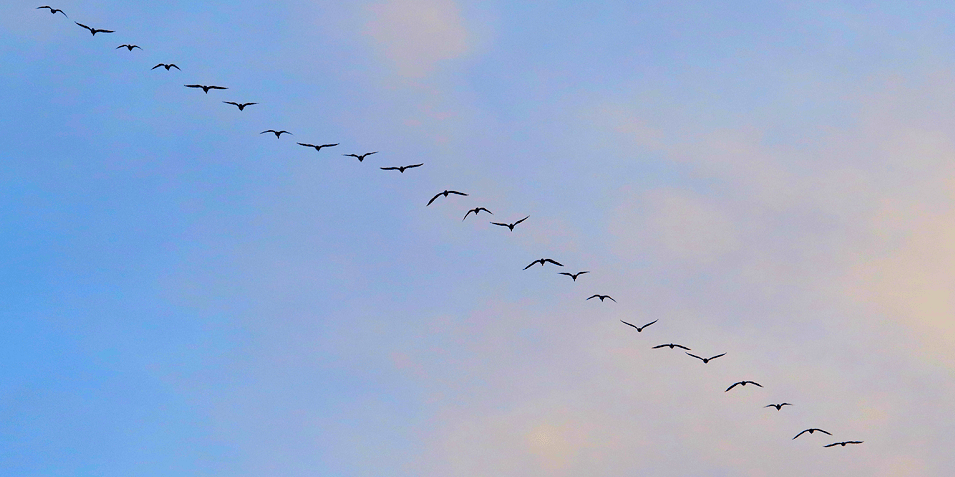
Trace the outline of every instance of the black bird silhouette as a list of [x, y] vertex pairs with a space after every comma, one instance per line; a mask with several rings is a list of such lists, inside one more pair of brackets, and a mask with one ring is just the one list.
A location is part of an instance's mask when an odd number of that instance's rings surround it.
[[229, 88], [218, 86], [210, 86], [195, 84], [192, 85], [184, 85], [185, 87], [194, 88], [201, 88], [204, 92], [204, 93], [208, 94], [209, 90], [213, 89], [217, 89], [224, 90]]
[[476, 216], [477, 215], [482, 211], [486, 212], [492, 215], [494, 214], [487, 209], [482, 207], [478, 207], [473, 209], [468, 210], [462, 221], [466, 219], [470, 213], [474, 212]]
[[608, 295], [602, 295], [596, 294], [586, 299], [589, 300], [595, 298], [599, 298], [602, 303], [605, 299], [610, 299], [615, 302], [617, 301]]
[[298, 144], [305, 147], [310, 147], [315, 148], [316, 151], [320, 151], [322, 148], [327, 147], [333, 147], [339, 145], [339, 143], [331, 144], [327, 144], [317, 145], [305, 143], [296, 143]]
[[559, 274], [568, 276], [572, 278], [575, 283], [577, 276], [591, 272], [587, 271], [580, 271], [579, 273], [573, 274], [566, 272], [560, 272]]
[[95, 29], [79, 23], [77, 22], [73, 22], [80, 26], [90, 31], [93, 36], [97, 33], [112, 33], [115, 32], [111, 30], [99, 29]]
[[807, 432], [811, 434], [817, 431], [831, 436], [832, 434], [824, 430], [817, 428], [811, 428], [802, 431], [792, 438], [793, 440], [797, 438], [801, 435]]
[[409, 165], [405, 166], [391, 167], [382, 167], [379, 169], [384, 170], [397, 170], [401, 173], [402, 173], [407, 169], [415, 168], [418, 167], [423, 166], [423, 162], [419, 164]]
[[526, 217], [515, 222], [511, 224], [490, 222], [492, 224], [500, 226], [508, 227], [511, 232], [512, 232], [515, 226], [526, 220], [530, 216], [526, 216]]
[[837, 445], [841, 445], [843, 447], [848, 444], [860, 444], [864, 442], [862, 441], [845, 441], [841, 442], [837, 442], [823, 446], [826, 447], [832, 447]]
[[45, 8], [50, 10], [52, 14], [59, 12], [68, 17], [61, 9], [57, 9], [53, 8], [50, 6], [39, 6], [41, 7], [37, 7], [37, 9], [43, 9]]
[[670, 343], [668, 344], [663, 344], [655, 346], [651, 349], [657, 349], [665, 347], [670, 347], [668, 348], [672, 349], [676, 347], [687, 350], [690, 350], [690, 348], [677, 344]]
[[[732, 389], [737, 385], [744, 386], [748, 384], [752, 384], [759, 387], [763, 387], [761, 385], [755, 382], [751, 381], [741, 381], [733, 384], [729, 387], [723, 392], [727, 392]], [[708, 359], [712, 359], [714, 358], [710, 358]]]
[[620, 320], [623, 323], [634, 328], [639, 332], [642, 332], [642, 330], [651, 325], [657, 322], [659, 320], [653, 320], [655, 321], [646, 324], [641, 327], [638, 327], [630, 323]]
[[293, 134], [288, 131], [285, 130], [277, 131], [273, 129], [268, 129], [270, 130], [263, 131], [259, 134], [271, 133], [275, 134], [276, 138], [279, 139], [281, 134]]
[[782, 407], [788, 405], [792, 406], [792, 404], [787, 402], [783, 402], [785, 403], [775, 404], [770, 404], [763, 407], [766, 408], [771, 407], [775, 407], [777, 411], [781, 410]]
[[699, 356], [689, 353], [685, 353], [687, 354], [698, 359], [702, 360], [704, 364], [708, 363], [711, 360], [725, 355], [727, 353], [723, 353], [709, 358], [703, 358]]
[[449, 194], [454, 194], [463, 196], [467, 196], [468, 194], [456, 191], [450, 190], [446, 190], [442, 192], [437, 194], [428, 202], [427, 206], [429, 206], [440, 196], [448, 197]]
[[142, 49], [142, 48], [137, 45], [129, 44], [124, 44], [119, 46], [115, 49], [125, 48], [124, 47], [131, 51], [135, 48]]
[[343, 156], [352, 157], [357, 158], [361, 163], [363, 160], [366, 156], [374, 154], [378, 152], [379, 151], [374, 151], [376, 152], [371, 152], [359, 155], [355, 154], [343, 154]]
[[547, 258], [542, 258], [532, 262], [527, 266], [523, 269], [525, 270], [529, 269], [532, 266], [539, 263], [542, 267], [547, 262], [549, 262], [558, 266], [563, 266], [563, 265], [551, 259]]
[[176, 68], [176, 69], [181, 71], [181, 70], [177, 65], [173, 64], [166, 64], [160, 63], [150, 69], [152, 70], [156, 69], [160, 67], [164, 67], [168, 72], [171, 68]]
[[238, 103], [230, 101], [223, 101], [223, 103], [228, 104], [235, 105], [240, 111], [244, 110], [245, 107], [252, 105], [259, 104], [254, 102], [248, 103]]

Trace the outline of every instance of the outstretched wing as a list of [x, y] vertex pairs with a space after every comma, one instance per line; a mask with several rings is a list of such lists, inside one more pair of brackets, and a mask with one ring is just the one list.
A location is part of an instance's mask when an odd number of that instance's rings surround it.
[[710, 358], [709, 359], [711, 360], [725, 355], [727, 353], [723, 353], [718, 355], [717, 355]]
[[835, 442], [837, 443], [833, 443], [823, 446], [826, 447], [826, 448], [844, 444], [845, 443], [839, 442]]
[[90, 31], [94, 30], [93, 29], [83, 24], [77, 23], [79, 22], [73, 22], [80, 26]]
[[586, 299], [587, 300], [589, 300], [594, 298], [598, 298], [601, 296], [596, 294]]
[[824, 430], [820, 429], [815, 429], [815, 430], [826, 434], [831, 436], [832, 434]]
[[536, 260], [532, 262], [527, 266], [523, 269], [525, 270], [529, 269], [532, 266], [537, 263], [540, 263], [540, 260]]
[[727, 392], [732, 389], [736, 386], [742, 383], [740, 382], [738, 382], [731, 385], [731, 386], [727, 388], [724, 392]]
[[164, 67], [164, 65], [162, 64], [157, 64], [157, 65], [151, 68], [151, 70], [153, 70], [160, 67]]
[[361, 156], [354, 154], [343, 154], [343, 156], [349, 157], [353, 157], [358, 158]]
[[174, 64], [170, 64], [169, 66], [173, 68], [177, 68], [176, 69], [181, 71], [181, 70], [178, 66]]
[[438, 193], [428, 202], [427, 206], [430, 206], [438, 197], [442, 195], [442, 193]]
[[673, 346], [686, 350], [690, 350], [690, 348], [680, 345], [677, 344]]
[[316, 147], [316, 146], [312, 144], [302, 143], [298, 142], [297, 144], [302, 145], [300, 146], [311, 147]]
[[208, 86], [205, 88], [212, 89], [219, 89], [223, 90], [228, 89], [227, 87], [215, 86]]
[[752, 381], [748, 381], [748, 383], [752, 384], [758, 387], [764, 387], [762, 386], [758, 383]]
[[509, 227], [509, 224], [500, 223], [492, 222], [491, 223], [491, 224], [500, 226]]
[[423, 166], [423, 163], [419, 163], [421, 164], [417, 164], [405, 166], [406, 169], [414, 168], [418, 167]]
[[492, 215], [493, 215], [493, 213], [487, 209], [482, 207], [480, 207], [476, 209], [478, 210], [482, 210]]
[[693, 357], [701, 360], [705, 359], [701, 357], [687, 352], [686, 354]]
[[462, 221], [466, 219], [470, 213], [474, 212], [477, 215], [476, 209], [470, 209], [472, 210], [468, 210], [466, 214], [462, 220]]
[[846, 441], [847, 444], [860, 444], [864, 442], [865, 441]]
[[652, 322], [648, 323], [642, 326], [644, 327], [641, 328], [645, 328], [657, 322], [659, 320], [655, 320]]
[[191, 84], [193, 85], [184, 85], [185, 87], [196, 88], [203, 88], [203, 85], [195, 84]]
[[559, 272], [560, 275], [565, 275], [573, 278], [574, 276], [574, 275], [568, 272]]
[[611, 297], [612, 296], [606, 295], [604, 296], [608, 299], [612, 299], [611, 300], [616, 303], [616, 300]]
[[381, 170], [399, 170], [399, 167], [380, 167]]
[[661, 344], [663, 345], [658, 345], [651, 348], [653, 349], [657, 349], [665, 347], [669, 347], [671, 345], [667, 344]]
[[234, 105], [238, 107], [239, 105], [238, 103], [230, 101], [223, 101], [223, 103], [228, 104]]
[[324, 144], [320, 146], [322, 147], [331, 147], [339, 145], [340, 144], [336, 143], [334, 144]]
[[553, 260], [548, 258], [549, 259], [544, 259], [545, 262], [549, 262], [554, 264], [558, 266], [563, 266], [563, 265]]
[[636, 326], [630, 323], [626, 322], [622, 320], [619, 320], [623, 323], [634, 328], [639, 330], [640, 329]]
[[526, 220], [530, 216], [526, 216], [526, 217], [515, 222], [514, 225], [520, 224], [521, 223]]
[[447, 192], [450, 194], [454, 194], [463, 196], [467, 196], [468, 194], [456, 191], [450, 190]]

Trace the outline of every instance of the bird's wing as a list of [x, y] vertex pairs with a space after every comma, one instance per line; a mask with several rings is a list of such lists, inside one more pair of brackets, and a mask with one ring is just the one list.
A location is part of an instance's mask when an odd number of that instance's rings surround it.
[[770, 404], [765, 406], [764, 407], [764, 408], [773, 407], [777, 406], [774, 404]]
[[79, 22], [73, 22], [80, 26], [88, 30], [92, 31], [93, 30], [89, 27], [83, 24], [77, 23]]
[[652, 347], [652, 349], [656, 349], [666, 347], [670, 345], [665, 344], [661, 344], [663, 345], [660, 345]]
[[599, 298], [599, 295], [596, 294], [586, 299], [587, 300], [589, 300], [595, 298]]
[[142, 49], [140, 46], [136, 45], [131, 45], [131, 48], [135, 48]]
[[576, 275], [586, 274], [587, 273], [591, 273], [588, 271], [581, 271]]
[[833, 443], [823, 446], [826, 447], [826, 448], [842, 444], [837, 442], [835, 443]]
[[491, 222], [491, 224], [501, 226], [507, 227], [510, 225], [502, 223]]
[[385, 170], [397, 170], [400, 168], [396, 167], [380, 167], [380, 169]]
[[614, 302], [616, 303], [616, 300], [611, 297], [612, 296], [606, 295], [606, 298], [610, 299]]
[[799, 433], [794, 437], [793, 436], [793, 440], [797, 438], [804, 433], [808, 432], [808, 428], [807, 430], [804, 430]]
[[725, 355], [727, 353], [723, 353], [718, 355], [717, 355], [710, 358], [709, 359], [711, 360]]
[[464, 196], [467, 196], [468, 194], [456, 191], [448, 191], [448, 193], [453, 194]]
[[793, 404], [786, 402], [782, 403], [779, 405], [782, 406], [788, 405], [792, 406]]
[[526, 270], [530, 268], [530, 267], [539, 262], [539, 260], [536, 260], [532, 262], [527, 266], [523, 269]]
[[158, 64], [152, 68], [150, 69], [153, 70], [157, 68], [165, 66], [162, 64]]
[[560, 275], [564, 275], [568, 276], [573, 277], [574, 275], [568, 272], [559, 272]]
[[227, 87], [215, 86], [208, 86], [209, 89], [221, 89], [223, 90], [228, 89]]
[[643, 326], [643, 328], [645, 328], [657, 322], [659, 320], [655, 320], [652, 322], [648, 323]]
[[514, 225], [520, 224], [521, 223], [526, 220], [530, 216], [526, 216], [526, 217], [515, 222]]
[[170, 64], [170, 67], [176, 68], [176, 69], [181, 71], [181, 70], [178, 66], [174, 64]]
[[249, 103], [244, 103], [244, 106], [246, 106], [258, 104], [259, 103], [253, 102]]
[[39, 6], [41, 7], [37, 7], [37, 9], [41, 9], [46, 8], [50, 9], [52, 12], [52, 7], [48, 6]]
[[757, 386], [758, 387], [764, 387], [758, 383], [751, 381], [748, 382], [750, 383]]
[[119, 48], [127, 47], [127, 45], [121, 45], [116, 48], [117, 49], [121, 49]]
[[334, 144], [324, 144], [320, 146], [322, 147], [331, 147], [339, 145], [340, 144], [336, 143]]
[[297, 144], [302, 145], [300, 146], [310, 147], [314, 147], [316, 146], [312, 144], [302, 143], [298, 142]]
[[558, 266], [563, 266], [563, 265], [553, 260], [548, 258], [549, 259], [545, 259], [544, 261], [552, 263]]
[[427, 205], [429, 206], [430, 205], [440, 196], [442, 195], [442, 193], [438, 193], [429, 201]]
[[865, 441], [848, 441], [845, 443], [852, 444], [860, 444], [864, 442]]
[[112, 33], [115, 32], [111, 30], [99, 29], [95, 29], [94, 31], [99, 32], [108, 33]]
[[674, 345], [677, 347], [682, 348], [680, 349], [690, 350], [690, 348], [680, 345]]
[[378, 151], [374, 151], [374, 152], [365, 153], [364, 156], [366, 156], [378, 153]]
[[239, 106], [239, 104], [235, 102], [229, 101], [223, 101], [223, 103]]
[[687, 352], [686, 354], [687, 354], [693, 357], [701, 360], [705, 359], [701, 357]]
[[634, 325], [630, 323], [626, 322], [622, 320], [619, 320], [623, 323], [636, 329], [638, 328]]
[[349, 157], [353, 157], [358, 158], [359, 156], [355, 154], [343, 154], [343, 156]]
[[739, 384], [741, 384], [738, 382], [733, 384], [729, 387], [723, 392], [727, 392], [732, 389]]
[[184, 85], [185, 87], [196, 88], [200, 88], [204, 87], [202, 85], [194, 84], [192, 85]]
[[470, 213], [475, 212], [477, 216], [477, 213], [472, 209], [473, 210], [468, 210], [466, 214], [462, 220], [462, 221], [466, 219], [469, 215]]
[[[275, 131], [270, 129], [270, 130], [263, 131], [259, 134], [269, 133], [270, 132], [274, 134], [275, 133], [277, 132]], [[300, 142], [299, 144], [301, 144]]]
[[406, 166], [407, 169], [414, 168], [418, 167], [423, 166], [423, 163], [418, 164], [410, 165]]
[[492, 215], [493, 215], [493, 213], [487, 209], [482, 207], [477, 208], [480, 210], [482, 210]]
[[824, 430], [820, 429], [815, 429], [818, 431], [826, 434], [831, 436], [832, 434]]

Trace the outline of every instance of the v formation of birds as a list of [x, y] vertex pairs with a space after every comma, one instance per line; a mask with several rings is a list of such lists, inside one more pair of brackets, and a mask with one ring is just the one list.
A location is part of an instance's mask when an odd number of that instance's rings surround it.
[[[679, 348], [686, 354], [707, 364], [712, 360], [723, 357], [726, 353], [705, 357], [690, 353], [691, 349], [681, 344], [668, 343], [652, 346], [652, 349]], [[453, 190], [445, 190], [436, 194], [425, 205], [430, 206], [440, 198], [447, 198], [452, 195], [459, 196], [468, 196], [468, 194]], [[562, 264], [550, 258], [539, 258], [522, 268], [527, 271], [534, 265], [549, 265], [564, 267]], [[380, 167], [383, 171], [398, 171], [403, 174], [407, 170], [422, 167], [423, 163], [409, 165]], [[223, 86], [194, 84], [185, 84], [187, 88], [201, 89], [207, 94], [211, 91], [229, 89]], [[724, 392], [751, 385], [762, 388], [761, 384], [748, 380], [742, 380], [730, 385]], [[316, 144], [298, 142], [301, 146], [313, 148], [319, 153], [323, 148], [337, 147], [340, 143]], [[94, 36], [98, 33], [116, 33], [112, 30], [93, 28], [78, 22], [73, 22]], [[512, 223], [498, 222], [490, 222], [494, 225], [508, 228], [512, 233], [516, 226], [530, 217], [526, 216]], [[623, 324], [640, 332], [659, 321], [658, 319], [640, 326], [621, 320]], [[818, 432], [832, 436], [830, 432], [817, 428], [808, 428], [796, 434], [792, 441], [806, 433], [811, 434]], [[462, 221], [472, 214], [476, 216], [483, 212], [493, 215], [489, 210], [483, 207], [475, 207], [467, 211]], [[844, 447], [848, 444], [860, 444], [864, 442], [852, 440], [830, 443], [822, 447]], [[341, 155], [356, 158], [362, 163], [367, 157], [379, 152], [375, 151], [361, 154], [350, 153]], [[223, 103], [235, 106], [243, 112], [247, 106], [259, 104], [255, 102], [242, 103], [231, 101], [222, 101]], [[576, 273], [562, 272], [558, 273], [572, 278], [574, 283], [583, 274], [592, 273], [589, 271], [580, 271]], [[179, 67], [172, 63], [160, 63], [150, 69], [165, 68], [166, 72], [173, 68], [182, 71]], [[268, 129], [258, 134], [273, 133], [278, 140], [282, 134], [293, 134], [285, 130]], [[794, 406], [790, 402], [767, 404], [764, 408], [773, 408], [779, 411], [785, 406]], [[36, 8], [48, 10], [53, 14], [59, 13], [69, 18], [62, 10], [46, 5]], [[602, 302], [607, 298], [616, 304], [616, 300], [608, 295], [594, 294], [585, 300], [597, 298]], [[115, 47], [115, 49], [126, 48], [130, 53], [135, 49], [143, 50], [137, 45], [128, 43]]]

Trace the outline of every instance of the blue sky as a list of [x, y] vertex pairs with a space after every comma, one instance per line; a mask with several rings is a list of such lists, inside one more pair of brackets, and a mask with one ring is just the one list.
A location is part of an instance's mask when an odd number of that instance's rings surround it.
[[[946, 475], [953, 466], [955, 303], [955, 200], [952, 6], [942, 2], [704, 2], [680, 6], [667, 2], [468, 2], [452, 0], [357, 2], [59, 2], [69, 19], [18, 0], [0, 5], [0, 125], [7, 134], [0, 169], [0, 321], [4, 326], [0, 380], [0, 473], [25, 476], [490, 475]], [[573, 282], [550, 268], [520, 269], [542, 256], [591, 273]], [[708, 364], [652, 346], [667, 341], [725, 357]], [[482, 205], [504, 222], [531, 217], [511, 233], [464, 212]], [[722, 391], [742, 378], [759, 381], [765, 388]], [[470, 193], [424, 205], [435, 193], [450, 188]], [[181, 86], [192, 82], [228, 86], [208, 94]], [[862, 446], [823, 450], [822, 443], [864, 439]], [[828, 429], [829, 436], [790, 437], [808, 426]], [[659, 322], [638, 335], [619, 322]], [[341, 142], [319, 153], [294, 144]], [[117, 32], [91, 36], [72, 21]], [[425, 163], [400, 175], [378, 167]], [[340, 154], [382, 151], [360, 163]], [[782, 400], [796, 404], [777, 413], [762, 406]], [[149, 70], [159, 62], [175, 62], [182, 71]], [[593, 293], [611, 294], [617, 303], [584, 300]], [[242, 112], [220, 101], [259, 102]], [[290, 130], [295, 136], [258, 135], [269, 128]], [[137, 43], [143, 50], [115, 50], [121, 43]]]

